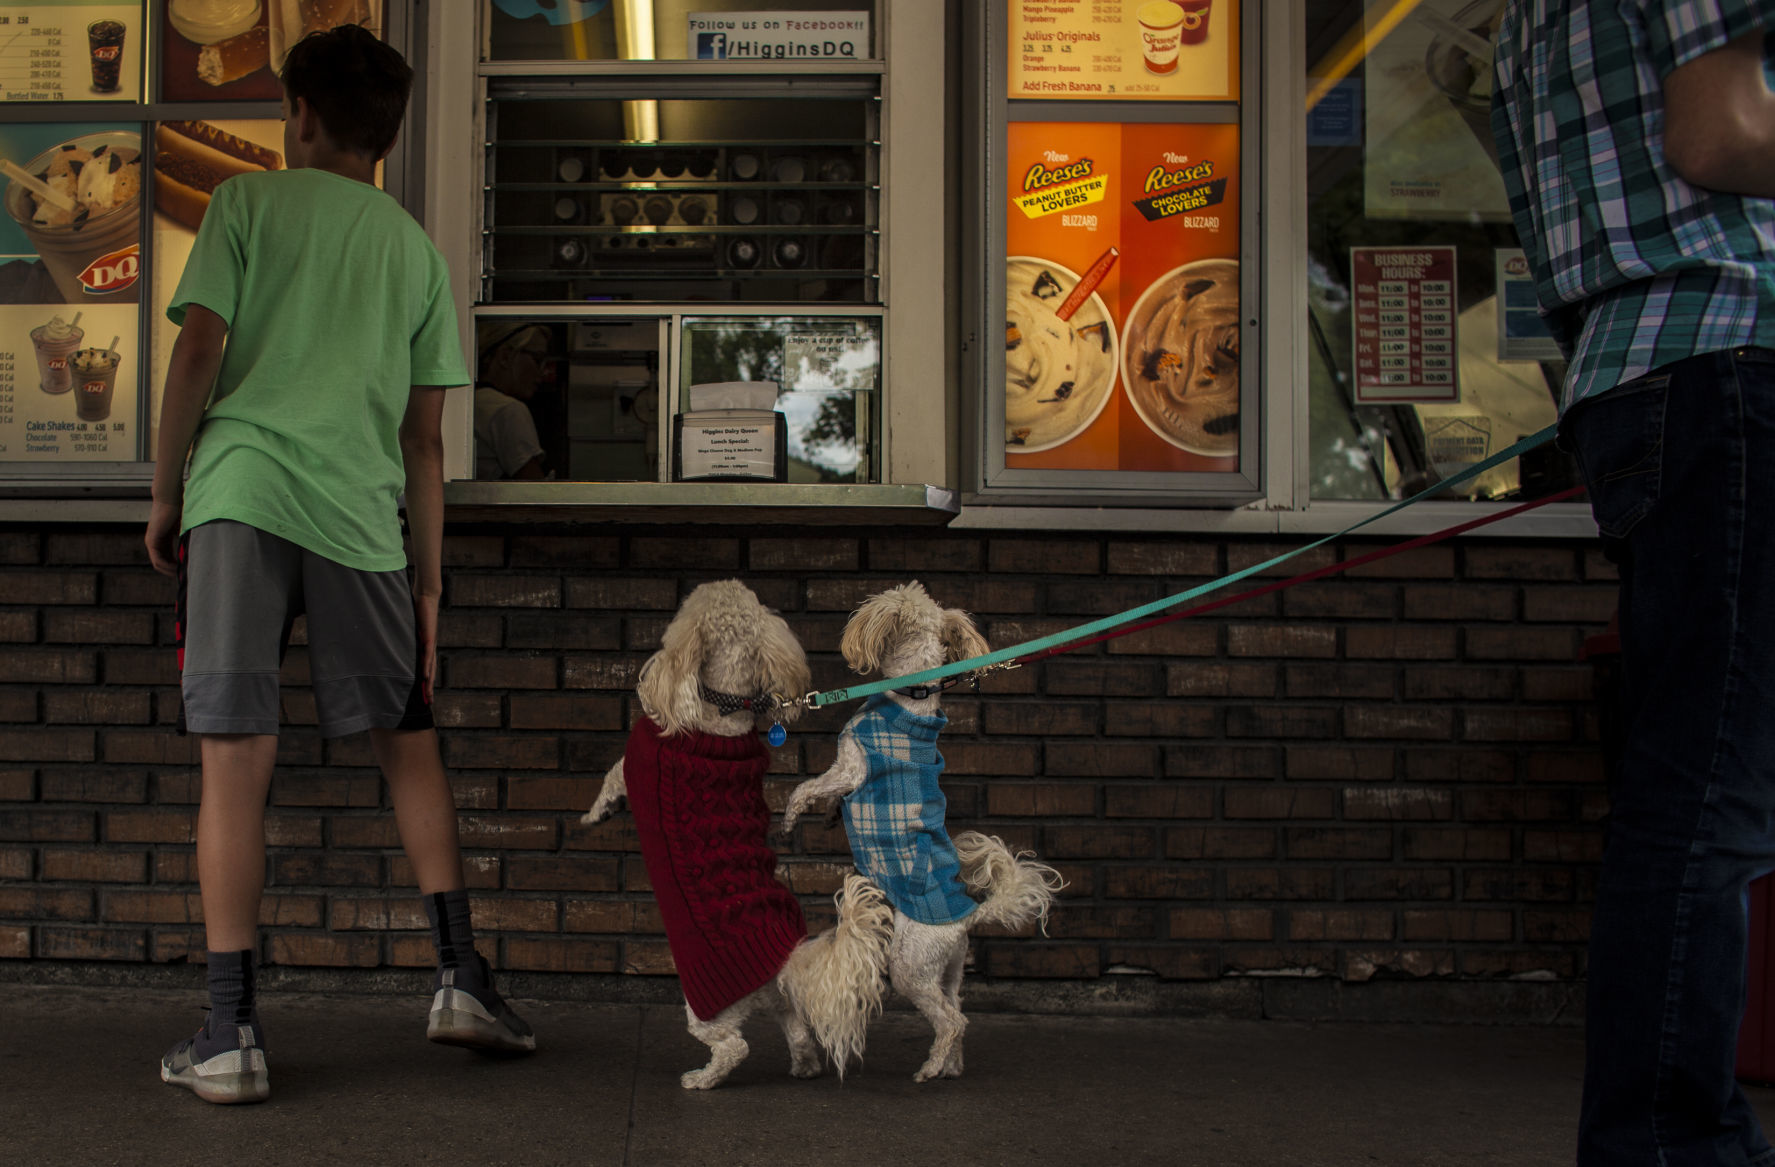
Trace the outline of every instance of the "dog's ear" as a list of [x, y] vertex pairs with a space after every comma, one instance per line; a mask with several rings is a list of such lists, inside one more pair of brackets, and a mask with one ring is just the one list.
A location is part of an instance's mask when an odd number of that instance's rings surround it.
[[[811, 675], [804, 651], [785, 621], [779, 616], [772, 614], [766, 618], [764, 630], [757, 647], [762, 692], [789, 697], [800, 697], [810, 689]], [[776, 718], [786, 724], [800, 716], [801, 706], [786, 706], [775, 711]]]
[[700, 675], [704, 653], [703, 622], [682, 611], [667, 627], [662, 637], [662, 647], [642, 666], [637, 683], [637, 694], [647, 715], [658, 724], [663, 734], [671, 735], [689, 727], [697, 716], [701, 701]]
[[849, 666], [857, 673], [866, 674], [876, 671], [880, 667], [881, 657], [899, 620], [899, 608], [887, 592], [868, 598], [848, 621], [841, 639], [841, 653]]
[[943, 613], [942, 638], [948, 663], [986, 654], [990, 646], [976, 628], [970, 616], [965, 612], [958, 609], [945, 609]]

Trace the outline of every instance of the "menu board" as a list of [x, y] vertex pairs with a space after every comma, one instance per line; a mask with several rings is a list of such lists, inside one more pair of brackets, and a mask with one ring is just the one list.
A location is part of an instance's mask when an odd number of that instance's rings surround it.
[[362, 24], [381, 36], [383, 0], [170, 0], [163, 6], [161, 96], [163, 101], [279, 101], [283, 93], [277, 76], [289, 48], [310, 33], [346, 24]]
[[1351, 249], [1352, 318], [1356, 403], [1385, 404], [1404, 402], [1454, 402], [1459, 400], [1455, 298], [1456, 249], [1450, 245], [1408, 248], [1356, 247]]
[[1079, 100], [1236, 100], [1238, 96], [1239, 0], [1009, 0], [1009, 98]]
[[1237, 470], [1241, 432], [1240, 399], [1239, 130], [1231, 124], [1013, 123], [1008, 126], [1008, 151], [1004, 448], [1006, 467], [1144, 471]]
[[0, 0], [0, 102], [112, 101], [139, 102], [142, 98], [142, 48], [143, 4], [100, 0], [62, 0], [48, 4], [39, 0]]
[[0, 461], [134, 461], [136, 456], [138, 302], [140, 293], [141, 143], [137, 125], [57, 124], [0, 126], [0, 158], [21, 160], [4, 184], [5, 215], [0, 216]]

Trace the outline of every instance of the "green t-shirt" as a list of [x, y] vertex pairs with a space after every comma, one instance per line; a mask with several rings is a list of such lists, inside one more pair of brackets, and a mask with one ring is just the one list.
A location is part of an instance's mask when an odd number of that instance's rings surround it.
[[222, 518], [250, 524], [354, 569], [394, 571], [406, 565], [395, 504], [405, 479], [398, 433], [413, 385], [468, 385], [445, 262], [417, 223], [393, 198], [375, 187], [327, 171], [299, 169], [242, 175], [226, 181], [215, 192], [166, 315], [180, 325], [189, 306], [198, 304], [220, 315], [230, 331], [214, 392], [199, 429], [184, 499], [183, 528]]

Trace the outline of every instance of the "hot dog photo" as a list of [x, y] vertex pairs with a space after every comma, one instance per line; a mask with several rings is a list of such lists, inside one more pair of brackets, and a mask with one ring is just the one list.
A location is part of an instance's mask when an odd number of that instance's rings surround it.
[[383, 0], [169, 0], [163, 7], [163, 97], [167, 101], [246, 100], [277, 100], [281, 95], [277, 74], [288, 48], [310, 33], [348, 24], [361, 24], [381, 36]]

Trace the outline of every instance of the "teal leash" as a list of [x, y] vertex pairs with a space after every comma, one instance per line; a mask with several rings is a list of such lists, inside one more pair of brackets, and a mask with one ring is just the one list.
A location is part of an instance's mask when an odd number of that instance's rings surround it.
[[863, 698], [894, 689], [928, 684], [965, 673], [983, 673], [999, 668], [1015, 668], [1015, 661], [1053, 647], [1078, 641], [1134, 622], [1239, 582], [1339, 539], [1551, 441], [1558, 428], [1554, 424], [1445, 479], [1408, 498], [1329, 535], [1179, 593], [1066, 631], [917, 673], [816, 693], [786, 702], [815, 708]]

